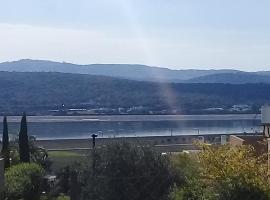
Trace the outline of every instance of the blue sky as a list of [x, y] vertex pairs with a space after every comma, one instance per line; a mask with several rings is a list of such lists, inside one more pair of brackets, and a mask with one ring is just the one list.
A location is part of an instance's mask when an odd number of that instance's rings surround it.
[[0, 14], [0, 61], [9, 61], [23, 58], [42, 59], [71, 62], [80, 64], [93, 63], [136, 63], [180, 69], [192, 68], [209, 69], [233, 68], [250, 71], [263, 70], [270, 70], [270, 11], [270, 1], [260, 0], [147, 0], [22, 0], [1, 1]]

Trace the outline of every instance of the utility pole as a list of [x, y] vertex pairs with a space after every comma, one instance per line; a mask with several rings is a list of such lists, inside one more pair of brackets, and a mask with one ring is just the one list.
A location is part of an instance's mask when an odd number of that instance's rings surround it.
[[99, 136], [97, 134], [93, 134], [91, 135], [92, 139], [92, 147], [94, 151], [96, 138], [97, 137]]
[[[95, 170], [96, 166], [96, 152], [95, 150], [96, 138], [98, 135], [93, 133], [91, 136], [92, 138], [92, 179], [94, 182], [94, 186], [96, 181], [97, 181], [96, 178]], [[92, 195], [92, 198], [90, 199], [97, 199], [95, 191]]]
[[93, 133], [91, 136], [92, 138], [92, 162], [93, 176], [95, 176], [95, 172], [96, 158], [95, 146], [96, 142], [96, 140], [95, 142], [96, 138], [98, 135]]
[[200, 133], [200, 129], [199, 128], [195, 128], [193, 129], [197, 131], [197, 134], [199, 137]]

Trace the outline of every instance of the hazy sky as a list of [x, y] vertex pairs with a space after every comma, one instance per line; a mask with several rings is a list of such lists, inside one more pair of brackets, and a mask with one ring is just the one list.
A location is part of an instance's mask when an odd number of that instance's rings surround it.
[[0, 0], [0, 62], [26, 58], [45, 59], [83, 64], [98, 63], [135, 63], [167, 67], [178, 69], [193, 68], [209, 69], [232, 68], [251, 71], [262, 70], [270, 70], [270, 0], [265, 0]]

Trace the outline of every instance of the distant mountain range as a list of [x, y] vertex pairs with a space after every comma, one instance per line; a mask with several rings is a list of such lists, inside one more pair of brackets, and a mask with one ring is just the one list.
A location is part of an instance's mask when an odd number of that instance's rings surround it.
[[254, 73], [246, 72], [238, 72], [234, 73], [224, 73], [212, 74], [198, 77], [189, 79], [190, 80], [184, 81], [187, 83], [225, 83], [236, 84], [255, 83], [270, 83], [270, 75], [269, 75], [266, 73], [262, 75], [260, 75], [261, 72]]
[[183, 70], [174, 70], [166, 68], [152, 67], [144, 65], [122, 64], [100, 64], [80, 65], [62, 62], [64, 63], [41, 60], [36, 60], [24, 59], [17, 61], [0, 63], [0, 71], [17, 72], [53, 72], [70, 73], [81, 74], [98, 75], [135, 80], [145, 81], [162, 82], [189, 83], [230, 83], [234, 84], [251, 83], [270, 83], [270, 71], [246, 72], [235, 70], [197, 70], [193, 69]]

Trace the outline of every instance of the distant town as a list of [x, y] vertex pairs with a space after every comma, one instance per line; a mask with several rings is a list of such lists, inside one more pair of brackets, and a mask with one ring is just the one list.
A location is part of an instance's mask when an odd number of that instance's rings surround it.
[[60, 109], [53, 109], [45, 111], [40, 111], [39, 114], [60, 115], [130, 115], [134, 114], [143, 115], [166, 115], [170, 114], [175, 115], [180, 114], [240, 114], [244, 114], [255, 113], [260, 112], [260, 109], [255, 111], [251, 105], [242, 104], [238, 104], [240, 105], [234, 105], [230, 107], [211, 107], [203, 109], [193, 110], [193, 113], [191, 112], [189, 113], [185, 112], [183, 113], [183, 110], [177, 109], [164, 109], [160, 110], [157, 108], [153, 108], [142, 106], [136, 106], [125, 108], [121, 107], [117, 108], [108, 108], [104, 107], [98, 108], [67, 108], [63, 105]]

